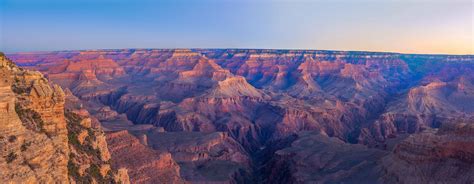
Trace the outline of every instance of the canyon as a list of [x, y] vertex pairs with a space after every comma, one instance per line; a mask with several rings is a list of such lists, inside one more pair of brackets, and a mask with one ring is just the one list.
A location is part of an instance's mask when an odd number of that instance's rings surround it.
[[[61, 155], [49, 158], [37, 158], [38, 161], [55, 160], [41, 165], [44, 169], [25, 170], [23, 175], [0, 174], [0, 180], [13, 181], [65, 181], [83, 179], [84, 173], [93, 170], [107, 170], [106, 174], [94, 178], [135, 183], [430, 183], [435, 182], [458, 183], [474, 183], [474, 55], [431, 55], [367, 52], [303, 50], [239, 49], [116, 49], [112, 50], [94, 50], [18, 53], [6, 54], [13, 62], [2, 56], [2, 83], [0, 87], [2, 122], [0, 129], [2, 135], [15, 135], [18, 141], [9, 142], [8, 136], [2, 136], [2, 158], [0, 168], [10, 168], [20, 164], [20, 159], [14, 159], [15, 164], [8, 162], [10, 153], [20, 154], [22, 140], [36, 140], [31, 144]], [[37, 116], [26, 113], [25, 118], [18, 117], [17, 106], [38, 113], [43, 123], [39, 126], [29, 119]], [[71, 179], [68, 162], [72, 162], [78, 177]], [[58, 175], [31, 174], [55, 170]], [[88, 155], [89, 160], [79, 156], [70, 158], [69, 155]], [[88, 149], [97, 150], [96, 155], [90, 155]], [[29, 154], [21, 154], [21, 159], [27, 160]], [[38, 135], [24, 131], [39, 131]], [[33, 148], [39, 152], [43, 149]]]

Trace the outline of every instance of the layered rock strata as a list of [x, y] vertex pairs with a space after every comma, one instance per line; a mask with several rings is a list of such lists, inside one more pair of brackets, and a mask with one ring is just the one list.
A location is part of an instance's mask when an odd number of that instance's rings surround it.
[[8, 183], [59, 183], [122, 182], [126, 183], [128, 179], [122, 171], [122, 177], [108, 165], [110, 157], [103, 132], [96, 127], [91, 127], [91, 119], [87, 117], [82, 117], [65, 109], [66, 95], [58, 85], [51, 85], [47, 79], [39, 72], [29, 71], [18, 67], [0, 52], [0, 147], [0, 171], [0, 181]]
[[[287, 181], [292, 182], [312, 181], [343, 182], [353, 178], [358, 179], [353, 165], [336, 166], [348, 160], [360, 161], [368, 154], [378, 152], [391, 155], [392, 148], [405, 144], [403, 140], [407, 137], [438, 128], [453, 122], [472, 122], [474, 115], [473, 107], [474, 55], [420, 55], [389, 53], [302, 50], [234, 49], [123, 49], [119, 50], [65, 51], [41, 53], [22, 53], [10, 55], [16, 62], [26, 67], [37, 69], [76, 97], [76, 101], [94, 117], [109, 131], [129, 130], [146, 147], [155, 151], [168, 152], [180, 167], [181, 176], [187, 181], [201, 182], [210, 181], [249, 181], [242, 178], [258, 181], [269, 181], [274, 175], [261, 175], [268, 177], [262, 179], [257, 173], [266, 173], [267, 164], [279, 164], [280, 149], [288, 151], [290, 157], [298, 162], [299, 158], [290, 155], [311, 152], [317, 158], [321, 153], [306, 150], [296, 144], [295, 153], [286, 149], [299, 134], [303, 140], [332, 138], [314, 145], [343, 154], [353, 149], [362, 157], [340, 157], [336, 155], [321, 169], [327, 173], [310, 174], [309, 167], [300, 166], [285, 162], [289, 167]], [[217, 139], [229, 152], [217, 157], [209, 157], [209, 146], [195, 148], [204, 156], [190, 154], [182, 158], [188, 151], [183, 146], [195, 147], [194, 142], [176, 141], [171, 144], [149, 142], [159, 136], [174, 140], [173, 135], [193, 138], [209, 143], [208, 135], [224, 134], [225, 139]], [[401, 166], [381, 168], [380, 161], [375, 162], [380, 168], [369, 172], [382, 179], [376, 181], [396, 181], [397, 174], [390, 174], [390, 168], [401, 168]], [[221, 166], [234, 176], [213, 178], [205, 173]], [[365, 164], [380, 160], [378, 156], [360, 164], [361, 168], [370, 168]], [[301, 135], [301, 131], [317, 132], [318, 136]], [[184, 158], [196, 158], [189, 167]], [[205, 165], [218, 162], [233, 163], [237, 165], [218, 164], [210, 166]], [[332, 170], [324, 170], [326, 165], [336, 164]], [[470, 181], [459, 176], [452, 176], [461, 181]], [[353, 146], [346, 143], [367, 145], [367, 147]], [[285, 146], [273, 146], [283, 140]], [[237, 162], [232, 154], [244, 159]], [[243, 164], [242, 160], [248, 160], [250, 165]], [[272, 158], [262, 159], [262, 154]], [[326, 143], [336, 146], [321, 146]], [[202, 136], [194, 136], [195, 131]], [[429, 181], [411, 179], [410, 181]], [[246, 176], [250, 172], [255, 176]]]

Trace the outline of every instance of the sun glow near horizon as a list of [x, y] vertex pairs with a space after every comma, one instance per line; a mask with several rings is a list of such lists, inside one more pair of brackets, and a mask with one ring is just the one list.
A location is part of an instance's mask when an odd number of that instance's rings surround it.
[[306, 0], [289, 1], [285, 0], [231, 1], [204, 0], [200, 1], [184, 0], [135, 1], [127, 0], [109, 1], [75, 0], [69, 1], [47, 0], [40, 1], [28, 0], [5, 0], [0, 3], [0, 49], [5, 52], [122, 48], [251, 48], [274, 49], [302, 49], [372, 51], [429, 54], [474, 54], [473, 2], [469, 0], [437, 0], [433, 1], [417, 0], [385, 0], [381, 1], [365, 0], [344, 1]]

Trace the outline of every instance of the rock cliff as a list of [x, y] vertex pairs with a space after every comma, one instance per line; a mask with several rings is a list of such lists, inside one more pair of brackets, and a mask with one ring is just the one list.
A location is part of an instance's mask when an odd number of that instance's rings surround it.
[[138, 139], [124, 130], [124, 131], [113, 132], [107, 135], [107, 139], [112, 157], [115, 158], [112, 162], [112, 168], [125, 168], [128, 170], [128, 174], [132, 183], [185, 183], [180, 174], [180, 169], [176, 162], [172, 158], [170, 153], [155, 151], [141, 144]]
[[415, 183], [431, 183], [435, 182], [448, 183], [470, 183], [474, 181], [474, 143], [473, 134], [474, 127], [472, 122], [455, 122], [447, 124], [443, 124], [438, 130], [429, 130], [418, 134], [412, 135], [396, 146], [392, 154], [383, 159], [382, 163], [385, 173], [384, 179], [388, 182]]
[[[423, 149], [423, 143], [413, 142], [409, 135], [425, 137], [438, 140], [439, 134], [435, 130], [454, 122], [472, 122], [474, 115], [474, 55], [422, 55], [391, 53], [304, 50], [238, 49], [121, 49], [112, 50], [69, 51], [13, 54], [9, 56], [20, 65], [38, 70], [75, 97], [74, 101], [84, 110], [76, 110], [77, 114], [90, 115], [91, 120], [97, 120], [108, 131], [128, 130], [147, 150], [169, 153], [179, 169], [181, 179], [190, 182], [243, 182], [247, 181], [274, 182], [281, 175], [286, 175], [281, 181], [296, 182], [311, 181], [344, 182], [352, 179], [363, 182], [362, 176], [371, 175], [379, 182], [390, 181], [402, 181], [399, 175], [407, 165], [388, 164], [399, 154], [413, 156]], [[429, 182], [423, 175], [432, 175], [438, 173], [423, 170], [411, 178], [407, 178], [406, 182], [414, 181]], [[319, 159], [324, 153], [304, 148], [306, 144], [333, 152], [329, 160]], [[321, 169], [315, 174], [302, 158], [308, 158]], [[124, 167], [141, 168], [146, 166], [129, 165], [128, 160], [121, 160]], [[444, 173], [439, 175], [451, 176], [460, 181], [470, 181], [470, 179]], [[37, 111], [42, 113], [53, 112], [59, 106]], [[34, 95], [40, 95], [44, 89], [36, 86]], [[174, 140], [169, 143], [158, 141], [158, 137]], [[56, 125], [47, 125], [47, 131], [57, 129]], [[216, 156], [213, 149], [226, 151]], [[194, 140], [184, 140], [176, 137], [192, 137]], [[273, 170], [266, 165], [271, 165], [282, 170]], [[140, 172], [132, 176], [141, 176], [147, 172]], [[162, 157], [148, 157], [155, 161]], [[41, 86], [40, 81], [30, 85]], [[353, 150], [356, 154], [344, 156]], [[191, 154], [190, 149], [201, 154]], [[129, 155], [122, 153], [124, 157], [133, 158]], [[52, 120], [59, 118], [44, 116]], [[408, 147], [415, 152], [406, 151]], [[220, 174], [209, 175], [215, 171]], [[458, 137], [470, 137], [463, 134]], [[274, 146], [280, 143], [285, 146]]]
[[122, 177], [115, 171], [111, 170], [109, 164], [110, 156], [103, 132], [97, 127], [92, 127], [90, 118], [80, 116], [69, 110], [65, 110], [66, 95], [58, 85], [51, 85], [41, 73], [22, 69], [18, 67], [0, 52], [0, 73], [1, 77], [0, 86], [0, 145], [1, 149], [0, 168], [0, 181], [8, 183], [56, 183], [125, 182], [129, 181], [127, 177]]

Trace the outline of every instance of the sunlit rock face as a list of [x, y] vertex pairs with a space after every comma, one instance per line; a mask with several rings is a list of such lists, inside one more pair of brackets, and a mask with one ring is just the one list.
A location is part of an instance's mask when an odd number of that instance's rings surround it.
[[64, 114], [64, 94], [58, 86], [50, 86], [45, 78], [38, 72], [34, 72], [26, 71], [16, 66], [2, 54], [0, 57], [0, 73], [1, 77], [0, 86], [0, 143], [1, 151], [0, 170], [1, 168], [0, 181], [19, 183], [24, 182], [40, 182], [69, 181], [67, 166], [69, 158], [69, 151], [66, 124], [66, 120]]
[[102, 129], [98, 126], [93, 126], [92, 119], [86, 114], [75, 113], [76, 108], [66, 108], [76, 106], [75, 102], [70, 100], [70, 93], [64, 93], [60, 86], [51, 84], [40, 72], [26, 70], [17, 66], [10, 60], [0, 53], [0, 152], [0, 182], [5, 183], [99, 183], [119, 182], [126, 183], [129, 181], [125, 171], [121, 173], [111, 169], [108, 163], [111, 159]]
[[[22, 53], [9, 55], [16, 63], [30, 69], [35, 69], [76, 97], [77, 103], [99, 121], [106, 131], [127, 130], [145, 146], [156, 151], [168, 151], [180, 169], [180, 177], [183, 181], [196, 182], [274, 181], [269, 179], [274, 172], [263, 165], [273, 164], [280, 167], [279, 158], [286, 158], [291, 151], [277, 151], [286, 148], [272, 145], [283, 141], [288, 148], [296, 135], [311, 139], [315, 136], [301, 135], [301, 131], [313, 132], [319, 136], [330, 137], [328, 144], [336, 144], [333, 140], [341, 141], [342, 148], [348, 143], [359, 144], [355, 149], [362, 154], [356, 160], [376, 152], [384, 156], [398, 153], [390, 150], [410, 135], [429, 134], [446, 124], [454, 122], [472, 122], [474, 118], [474, 56], [430, 55], [417, 55], [390, 53], [298, 50], [232, 49], [124, 49], [117, 50], [62, 51], [58, 52]], [[188, 136], [207, 143], [214, 142], [227, 150], [224, 155], [208, 158], [210, 147], [196, 147], [204, 155], [188, 155], [184, 157], [175, 151], [194, 144], [184, 141], [174, 141], [174, 147], [167, 144], [160, 145], [149, 142], [161, 136], [170, 139], [171, 135]], [[344, 176], [340, 174], [314, 175], [315, 178], [299, 177], [295, 170], [306, 170], [310, 167], [291, 166], [288, 171], [292, 177], [286, 177], [284, 181], [299, 182], [315, 179], [329, 182], [349, 181], [351, 175], [357, 175], [357, 168]], [[381, 181], [391, 181], [397, 174], [386, 174], [384, 170], [372, 170]], [[216, 178], [208, 175], [210, 166], [226, 168]], [[336, 160], [350, 160], [354, 158], [335, 156]], [[319, 153], [301, 150], [310, 155]], [[209, 139], [211, 135], [225, 138]], [[195, 131], [203, 135], [192, 136]], [[263, 155], [270, 158], [259, 159]], [[344, 167], [334, 167], [338, 171]], [[218, 160], [224, 163], [216, 165]]]

